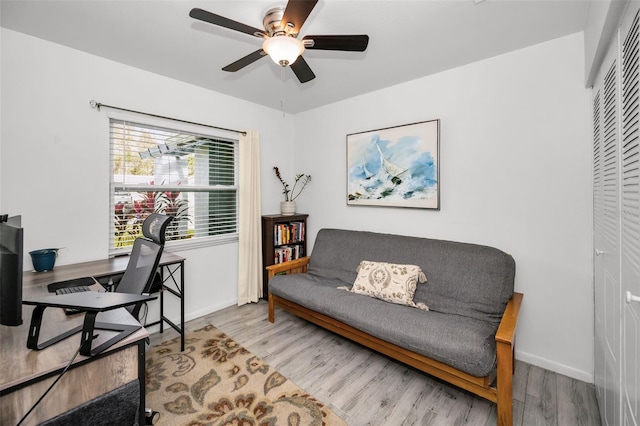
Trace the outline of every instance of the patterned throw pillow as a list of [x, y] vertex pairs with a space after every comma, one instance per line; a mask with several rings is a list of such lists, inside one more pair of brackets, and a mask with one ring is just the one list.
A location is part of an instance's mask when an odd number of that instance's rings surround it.
[[339, 288], [355, 293], [366, 295], [389, 302], [411, 306], [424, 310], [428, 310], [428, 307], [423, 303], [415, 303], [413, 299], [418, 282], [422, 283], [426, 282], [426, 278], [420, 267], [415, 265], [404, 265], [381, 262], [366, 261], [362, 261], [357, 269], [358, 275], [353, 285], [350, 290], [344, 286]]

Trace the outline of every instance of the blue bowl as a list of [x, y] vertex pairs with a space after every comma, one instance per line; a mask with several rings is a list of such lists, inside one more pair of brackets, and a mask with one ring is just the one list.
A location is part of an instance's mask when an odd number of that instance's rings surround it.
[[57, 256], [58, 249], [49, 248], [51, 249], [43, 249], [31, 251], [28, 253], [31, 255], [32, 261], [35, 271], [40, 272], [53, 270]]

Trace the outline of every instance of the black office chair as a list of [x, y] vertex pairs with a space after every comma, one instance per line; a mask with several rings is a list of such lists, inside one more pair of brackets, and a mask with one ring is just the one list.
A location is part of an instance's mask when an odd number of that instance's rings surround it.
[[[142, 228], [143, 237], [136, 238], [133, 247], [127, 267], [115, 290], [117, 292], [135, 294], [139, 294], [148, 293], [152, 286], [158, 265], [163, 251], [165, 240], [165, 233], [168, 226], [173, 217], [157, 213], [152, 213], [143, 221]], [[126, 308], [137, 320], [141, 309], [142, 304], [137, 304]]]

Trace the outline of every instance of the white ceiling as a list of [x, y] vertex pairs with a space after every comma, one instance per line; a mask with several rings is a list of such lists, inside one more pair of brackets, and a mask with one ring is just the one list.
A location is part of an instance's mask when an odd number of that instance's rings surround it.
[[0, 0], [1, 26], [142, 69], [280, 110], [282, 97], [286, 112], [296, 113], [490, 57], [581, 31], [585, 25], [589, 2], [585, 0], [487, 0], [476, 4], [473, 0], [372, 1], [368, 0], [320, 0], [302, 28], [300, 35], [343, 34], [368, 34], [370, 38], [367, 52], [306, 51], [303, 56], [317, 76], [311, 82], [300, 84], [290, 69], [283, 70], [269, 59], [264, 58], [235, 73], [223, 72], [222, 67], [260, 48], [261, 39], [192, 19], [188, 14], [194, 6], [261, 29], [264, 13], [273, 6], [285, 6], [287, 0], [207, 1], [76, 0], [68, 1]]

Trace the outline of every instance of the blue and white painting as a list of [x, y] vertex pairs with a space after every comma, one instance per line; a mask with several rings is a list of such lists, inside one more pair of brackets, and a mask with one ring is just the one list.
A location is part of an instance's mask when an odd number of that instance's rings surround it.
[[347, 135], [348, 205], [368, 205], [409, 207], [439, 209], [439, 119], [401, 126]]

